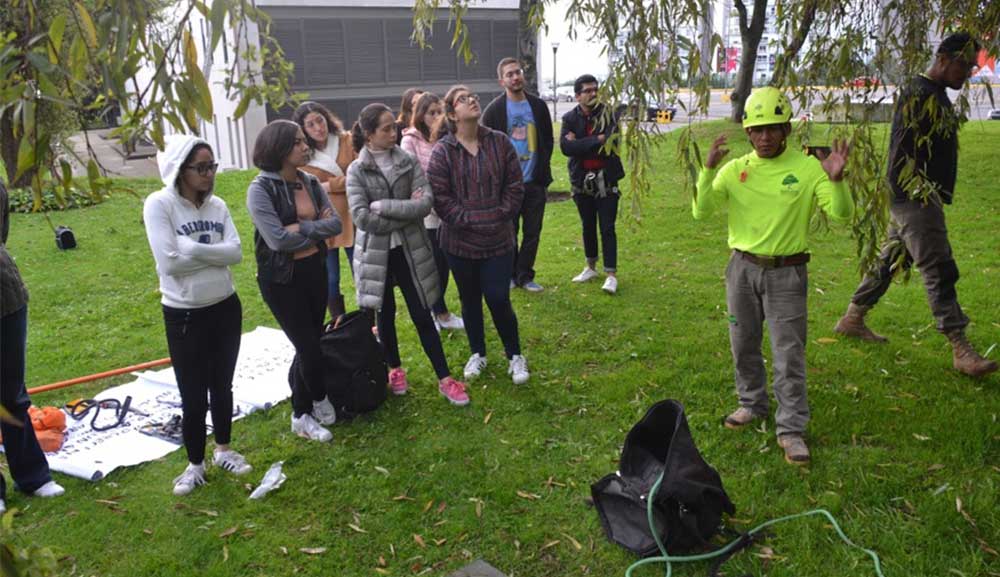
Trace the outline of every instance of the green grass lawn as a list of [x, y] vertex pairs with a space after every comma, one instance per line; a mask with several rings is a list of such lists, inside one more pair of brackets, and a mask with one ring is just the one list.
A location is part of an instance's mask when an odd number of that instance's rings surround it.
[[[471, 407], [451, 408], [434, 389], [435, 378], [405, 311], [398, 319], [412, 393], [355, 422], [335, 425], [332, 444], [309, 443], [290, 434], [288, 403], [236, 422], [233, 442], [256, 468], [245, 480], [210, 469], [208, 485], [181, 499], [171, 496], [172, 480], [186, 465], [183, 451], [92, 483], [56, 476], [69, 492], [60, 499], [42, 500], [13, 495], [8, 505], [24, 509], [15, 522], [21, 542], [49, 546], [61, 557], [60, 574], [113, 576], [194, 575], [444, 575], [478, 557], [515, 576], [621, 575], [634, 558], [605, 541], [589, 498], [589, 484], [615, 469], [625, 433], [653, 402], [670, 397], [685, 403], [693, 435], [706, 459], [718, 469], [738, 512], [729, 525], [743, 530], [771, 518], [825, 506], [855, 542], [880, 553], [886, 576], [1000, 576], [1000, 377], [975, 382], [952, 371], [948, 343], [935, 332], [920, 278], [892, 288], [869, 321], [891, 340], [886, 346], [834, 339], [831, 330], [858, 282], [854, 244], [843, 226], [814, 234], [811, 243], [808, 361], [813, 465], [800, 469], [784, 463], [769, 421], [762, 430], [728, 431], [720, 418], [735, 407], [723, 279], [727, 257], [725, 216], [693, 222], [671, 136], [667, 136], [656, 161], [654, 194], [644, 200], [640, 225], [624, 217], [619, 224], [620, 292], [613, 298], [601, 292], [599, 281], [581, 287], [569, 282], [584, 263], [577, 213], [572, 201], [548, 205], [537, 269], [544, 294], [513, 294], [532, 377], [527, 386], [511, 386], [495, 331], [488, 328], [490, 367], [470, 389]], [[31, 291], [27, 382], [33, 386], [167, 356], [153, 263], [141, 223], [141, 199], [121, 194], [100, 206], [51, 215], [54, 223], [72, 226], [80, 248], [60, 253], [40, 215], [13, 216], [10, 246]], [[957, 200], [947, 211], [955, 254], [963, 277], [958, 288], [962, 305], [973, 321], [968, 334], [982, 352], [1000, 340], [1000, 212], [998, 208], [1000, 123], [971, 123], [963, 129]], [[875, 575], [868, 557], [845, 547], [825, 522], [815, 518], [777, 527], [768, 542], [731, 562], [727, 573], [784, 576]], [[244, 262], [233, 270], [244, 308], [244, 330], [276, 324], [260, 297], [253, 276], [252, 229], [243, 200], [251, 173], [220, 174], [217, 192], [228, 202], [244, 243]], [[288, 481], [260, 502], [247, 501], [248, 487], [276, 460], [284, 460]], [[93, 393], [121, 379], [36, 396], [35, 404], [56, 404]], [[449, 363], [459, 374], [469, 352], [463, 332], [443, 339]], [[748, 149], [736, 128], [728, 126], [735, 155]], [[703, 126], [703, 149], [723, 124]], [[676, 569], [676, 575], [705, 575], [704, 565]], [[568, 190], [564, 169], [556, 169], [555, 190]], [[141, 196], [157, 183], [134, 182]], [[662, 575], [661, 569], [643, 568], [638, 576]], [[447, 299], [457, 311], [457, 295], [452, 284]], [[326, 548], [322, 554], [304, 554], [302, 548]], [[552, 166], [565, 166], [558, 152]]]

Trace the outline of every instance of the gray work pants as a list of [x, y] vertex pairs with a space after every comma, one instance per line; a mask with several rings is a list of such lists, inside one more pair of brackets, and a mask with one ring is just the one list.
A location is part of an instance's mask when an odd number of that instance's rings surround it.
[[954, 260], [948, 238], [943, 208], [936, 204], [910, 200], [891, 204], [890, 208], [892, 220], [886, 244], [880, 256], [876, 271], [866, 275], [852, 298], [853, 303], [863, 306], [874, 306], [890, 287], [894, 271], [893, 266], [902, 254], [902, 266], [907, 269], [914, 264], [918, 267], [923, 278], [929, 304], [939, 332], [945, 333], [964, 328], [970, 323], [957, 301], [956, 284], [959, 278], [959, 270]]
[[803, 433], [810, 417], [806, 388], [805, 348], [807, 328], [807, 268], [805, 264], [775, 268], [765, 268], [743, 259], [739, 253], [733, 252], [726, 271], [727, 302], [729, 311], [731, 347], [735, 366], [735, 381], [740, 405], [759, 415], [768, 415], [769, 399], [766, 387], [767, 375], [761, 350], [764, 320], [768, 323], [771, 343], [773, 370], [773, 387], [778, 406], [775, 417], [777, 434]]

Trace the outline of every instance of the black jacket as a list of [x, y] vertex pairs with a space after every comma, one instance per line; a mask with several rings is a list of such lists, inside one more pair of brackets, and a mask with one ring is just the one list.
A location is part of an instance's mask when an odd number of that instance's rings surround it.
[[[547, 104], [538, 97], [525, 92], [528, 101], [534, 117], [538, 133], [536, 173], [532, 182], [546, 188], [552, 181], [550, 162], [554, 146], [553, 124]], [[486, 106], [479, 121], [482, 125], [507, 134], [507, 97], [503, 92]]]
[[[586, 172], [583, 168], [582, 160], [592, 158], [603, 158], [606, 163], [604, 170], [606, 183], [610, 186], [616, 185], [624, 176], [624, 169], [619, 155], [615, 153], [607, 154], [600, 151], [603, 144], [599, 141], [597, 133], [587, 136], [587, 123], [588, 117], [583, 114], [579, 106], [577, 106], [563, 115], [560, 139], [560, 149], [567, 158], [571, 182], [574, 187], [582, 188]], [[618, 123], [609, 115], [607, 124], [601, 132], [605, 135], [605, 139], [609, 140], [618, 130]], [[593, 110], [591, 115], [596, 121], [601, 117], [602, 105]], [[575, 140], [566, 140], [566, 134], [574, 133]]]

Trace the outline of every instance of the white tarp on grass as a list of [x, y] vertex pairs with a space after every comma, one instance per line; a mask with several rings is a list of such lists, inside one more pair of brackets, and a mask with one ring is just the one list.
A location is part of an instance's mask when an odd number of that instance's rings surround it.
[[[66, 439], [60, 451], [46, 454], [51, 470], [96, 482], [118, 467], [130, 466], [160, 458], [181, 447], [181, 445], [142, 433], [140, 429], [146, 424], [167, 422], [175, 415], [181, 415], [180, 399], [172, 366], [162, 370], [137, 373], [137, 381], [108, 389], [97, 395], [97, 399], [117, 399], [123, 402], [128, 395], [132, 397], [131, 408], [143, 414], [129, 411], [122, 425], [106, 431], [94, 431], [91, 425], [92, 413], [79, 421], [67, 417]], [[253, 331], [243, 335], [233, 383], [235, 420], [257, 410], [269, 408], [290, 396], [287, 374], [295, 352], [292, 346], [281, 330], [259, 327]], [[98, 426], [112, 424], [116, 419], [113, 409], [102, 409], [95, 422]], [[207, 414], [207, 422], [211, 425], [211, 415]]]

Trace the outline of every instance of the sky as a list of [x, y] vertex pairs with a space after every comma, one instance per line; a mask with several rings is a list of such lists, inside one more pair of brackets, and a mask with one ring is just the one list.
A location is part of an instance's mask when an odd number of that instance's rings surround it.
[[547, 6], [545, 12], [545, 20], [549, 31], [542, 30], [538, 46], [540, 53], [540, 81], [547, 86], [541, 90], [551, 90], [551, 84], [553, 64], [552, 42], [559, 42], [556, 70], [560, 84], [583, 74], [590, 73], [601, 78], [607, 74], [607, 56], [601, 54], [602, 45], [589, 42], [584, 38], [587, 34], [578, 33], [577, 39], [572, 41], [567, 37], [569, 25], [565, 17], [566, 8], [570, 5], [570, 0], [559, 0], [554, 4]]

